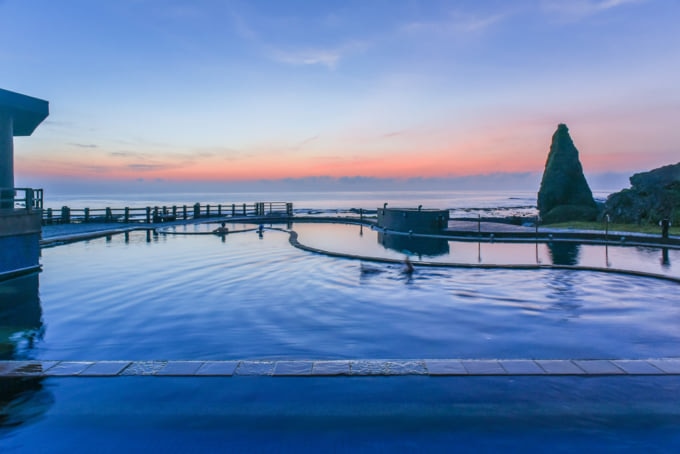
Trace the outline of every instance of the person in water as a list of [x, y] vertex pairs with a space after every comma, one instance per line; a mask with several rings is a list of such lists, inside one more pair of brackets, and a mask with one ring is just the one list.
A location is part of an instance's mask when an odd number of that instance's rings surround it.
[[213, 233], [217, 234], [218, 235], [225, 235], [229, 233], [229, 229], [225, 227], [226, 223], [224, 222], [222, 222], [220, 227], [214, 230]]

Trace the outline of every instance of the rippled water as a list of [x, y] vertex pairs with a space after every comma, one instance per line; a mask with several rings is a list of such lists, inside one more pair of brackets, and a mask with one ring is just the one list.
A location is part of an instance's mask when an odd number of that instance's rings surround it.
[[[299, 250], [289, 245], [287, 232], [266, 229], [261, 239], [255, 232], [233, 233], [221, 238], [214, 235], [150, 235], [140, 232], [43, 249], [43, 273], [3, 283], [0, 292], [25, 302], [6, 318], [3, 357], [51, 359], [129, 359], [369, 358], [640, 358], [678, 355], [680, 311], [676, 283], [618, 274], [557, 270], [500, 270], [418, 267], [413, 275], [403, 274], [402, 265], [334, 258]], [[374, 252], [403, 259], [404, 253], [387, 249], [379, 243], [376, 232], [353, 226], [295, 224], [303, 243], [334, 245], [345, 252]], [[202, 233], [214, 226], [182, 226], [183, 233]], [[484, 261], [502, 244], [482, 244]], [[247, 225], [228, 225], [232, 231], [254, 227]], [[476, 261], [476, 243], [467, 243]], [[452, 245], [450, 254], [458, 254], [460, 245]], [[548, 261], [549, 249], [539, 256]]]

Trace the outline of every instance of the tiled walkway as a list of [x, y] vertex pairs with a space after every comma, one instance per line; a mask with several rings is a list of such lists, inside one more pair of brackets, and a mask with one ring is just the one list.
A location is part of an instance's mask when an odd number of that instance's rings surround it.
[[106, 377], [126, 376], [188, 376], [192, 377], [211, 376], [235, 377], [239, 376], [304, 377], [359, 376], [395, 376], [414, 375], [437, 376], [567, 376], [655, 375], [659, 376], [680, 375], [680, 358], [657, 358], [653, 359], [629, 359], [607, 360], [504, 359], [500, 360], [478, 359], [375, 360], [289, 360], [267, 361], [238, 360], [220, 361], [0, 361], [0, 378], [15, 377]]

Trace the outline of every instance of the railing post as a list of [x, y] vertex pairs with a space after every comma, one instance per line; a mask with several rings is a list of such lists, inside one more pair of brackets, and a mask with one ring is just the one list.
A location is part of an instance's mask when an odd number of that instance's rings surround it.
[[172, 214], [173, 220], [176, 220], [177, 218], [177, 207], [178, 206], [174, 205], [172, 207]]
[[159, 211], [159, 209], [156, 205], [153, 210], [153, 222], [155, 223], [160, 222]]
[[151, 223], [151, 208], [147, 206], [146, 209], [146, 223], [149, 224]]
[[112, 213], [112, 211], [110, 207], [107, 207], [106, 209], [105, 220], [108, 222], [112, 222], [113, 218]]
[[125, 223], [129, 223], [129, 207], [125, 207], [124, 212], [124, 221]]
[[206, 207], [206, 217], [210, 218], [210, 204], [207, 204]]
[[243, 215], [245, 216], [247, 214], [246, 211], [246, 203], [243, 203]]
[[236, 210], [235, 204], [233, 202], [232, 204], [232, 216], [235, 216]]
[[84, 210], [84, 222], [87, 223], [89, 222], [90, 214], [90, 209], [86, 207]]
[[63, 206], [61, 210], [61, 217], [62, 223], [67, 224], [71, 223], [70, 222], [70, 208], [66, 206]]
[[194, 216], [193, 214], [194, 219], [196, 219], [200, 218], [200, 202], [199, 204], [198, 202], [194, 204]]
[[187, 220], [187, 206], [185, 205], [183, 205], [183, 219], [186, 220]]
[[25, 200], [26, 210], [28, 211], [32, 211], [33, 207], [33, 190], [31, 189], [26, 189], [25, 192]]
[[221, 217], [222, 213], [222, 205], [220, 204], [218, 204], [218, 214], [217, 212], [218, 217]]
[[53, 213], [52, 208], [48, 208], [47, 211], [47, 223], [51, 225], [53, 222]]

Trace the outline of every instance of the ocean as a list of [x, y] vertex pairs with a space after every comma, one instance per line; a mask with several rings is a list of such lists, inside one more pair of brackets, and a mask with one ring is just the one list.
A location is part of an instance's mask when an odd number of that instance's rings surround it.
[[[392, 207], [416, 207], [421, 205], [425, 208], [450, 209], [452, 217], [461, 217], [482, 215], [490, 217], [521, 216], [536, 216], [537, 191], [505, 190], [441, 191], [374, 191], [310, 192], [236, 192], [222, 193], [192, 192], [94, 194], [45, 194], [44, 207], [56, 209], [66, 206], [73, 208], [134, 208], [154, 206], [192, 205], [196, 203], [216, 205], [221, 204], [264, 202], [293, 202], [294, 212], [300, 214], [312, 213], [316, 214], [337, 213], [358, 209], [375, 210], [386, 203]], [[596, 200], [603, 202], [611, 191], [592, 191]]]

